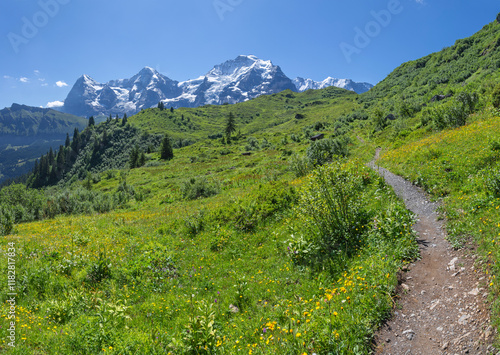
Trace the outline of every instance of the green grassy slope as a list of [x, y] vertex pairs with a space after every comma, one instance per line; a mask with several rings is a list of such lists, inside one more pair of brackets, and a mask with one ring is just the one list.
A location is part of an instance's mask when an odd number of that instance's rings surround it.
[[231, 111], [236, 117], [237, 128], [244, 134], [250, 135], [279, 125], [279, 131], [292, 133], [294, 130], [298, 131], [303, 125], [301, 120], [296, 119], [296, 114], [302, 114], [311, 121], [311, 119], [332, 121], [341, 114], [350, 112], [358, 94], [345, 90], [332, 87], [323, 90], [298, 93], [287, 90], [277, 94], [262, 96], [250, 101], [233, 105], [226, 105], [218, 106], [212, 105], [196, 108], [186, 108], [176, 109], [173, 114], [170, 110], [147, 109], [134, 116], [129, 120], [132, 125], [150, 133], [167, 133], [175, 139], [184, 139], [195, 141], [206, 139], [210, 136], [216, 136], [223, 133], [224, 123]]
[[380, 100], [387, 101], [391, 104], [396, 104], [398, 99], [406, 98], [415, 104], [428, 104], [434, 95], [446, 94], [463, 86], [468, 85], [475, 90], [481, 85], [485, 86], [496, 83], [499, 79], [500, 57], [500, 24], [495, 21], [483, 27], [479, 32], [468, 38], [457, 40], [454, 45], [422, 58], [402, 64], [371, 90], [361, 96], [363, 101], [369, 105], [379, 104]]

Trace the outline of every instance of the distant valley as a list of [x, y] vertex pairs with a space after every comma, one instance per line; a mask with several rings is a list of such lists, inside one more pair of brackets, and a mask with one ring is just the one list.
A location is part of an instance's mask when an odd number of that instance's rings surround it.
[[42, 154], [47, 152], [51, 147], [56, 148], [65, 143], [66, 134], [72, 135], [75, 128], [82, 130], [87, 126], [88, 121], [83, 118], [63, 113], [50, 109], [37, 108], [24, 105], [14, 104], [10, 108], [6, 108], [0, 111], [0, 182], [17, 177], [30, 171], [35, 160]]

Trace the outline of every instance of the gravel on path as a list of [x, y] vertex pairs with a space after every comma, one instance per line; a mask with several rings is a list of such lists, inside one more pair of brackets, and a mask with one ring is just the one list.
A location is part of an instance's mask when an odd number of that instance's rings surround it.
[[377, 171], [404, 201], [408, 209], [416, 215], [417, 222], [414, 227], [418, 234], [418, 242], [422, 258], [407, 266], [399, 275], [400, 282], [397, 289], [397, 305], [390, 320], [385, 323], [375, 336], [374, 353], [395, 355], [480, 354], [500, 354], [492, 345], [496, 332], [490, 324], [489, 311], [486, 304], [487, 294], [487, 282], [474, 255], [468, 255], [465, 250], [454, 250], [447, 241], [443, 220], [439, 220], [436, 210], [437, 204], [429, 201], [427, 195], [420, 189], [402, 178], [375, 164], [381, 149], [377, 149], [375, 159], [368, 165]]

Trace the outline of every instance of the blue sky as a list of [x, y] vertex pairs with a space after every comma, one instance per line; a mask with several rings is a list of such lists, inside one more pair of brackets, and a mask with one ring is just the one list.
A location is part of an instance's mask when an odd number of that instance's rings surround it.
[[495, 0], [392, 0], [362, 1], [319, 0], [313, 1], [255, 0], [26, 0], [7, 0], [0, 3], [0, 109], [15, 103], [46, 107], [49, 102], [64, 100], [76, 79], [86, 73], [99, 82], [131, 77], [145, 66], [151, 66], [170, 78], [181, 81], [194, 78], [206, 73], [215, 65], [243, 54], [252, 54], [281, 66], [285, 74], [292, 78], [300, 76], [320, 81], [329, 76], [377, 83], [403, 62], [416, 59], [454, 44], [455, 40], [472, 35], [494, 19], [500, 10], [500, 4]]

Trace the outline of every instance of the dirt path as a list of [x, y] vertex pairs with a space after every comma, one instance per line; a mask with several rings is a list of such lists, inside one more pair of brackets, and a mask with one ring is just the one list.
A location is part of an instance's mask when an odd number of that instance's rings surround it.
[[393, 174], [386, 170], [375, 165], [381, 149], [378, 149], [375, 158], [369, 165], [379, 173], [394, 189], [397, 195], [403, 199], [407, 206], [417, 217], [418, 223], [414, 226], [419, 236], [418, 242], [421, 250], [421, 260], [415, 262], [400, 274], [397, 305], [392, 317], [378, 332], [375, 339], [375, 354], [407, 355], [468, 354], [497, 354], [497, 350], [491, 344], [494, 337], [494, 331], [490, 325], [489, 314], [485, 304], [487, 293], [486, 281], [479, 269], [476, 269], [474, 256], [467, 255], [465, 251], [455, 251], [445, 239], [446, 234], [443, 222], [438, 220], [436, 210], [437, 204], [429, 202], [424, 192], [402, 178]]

